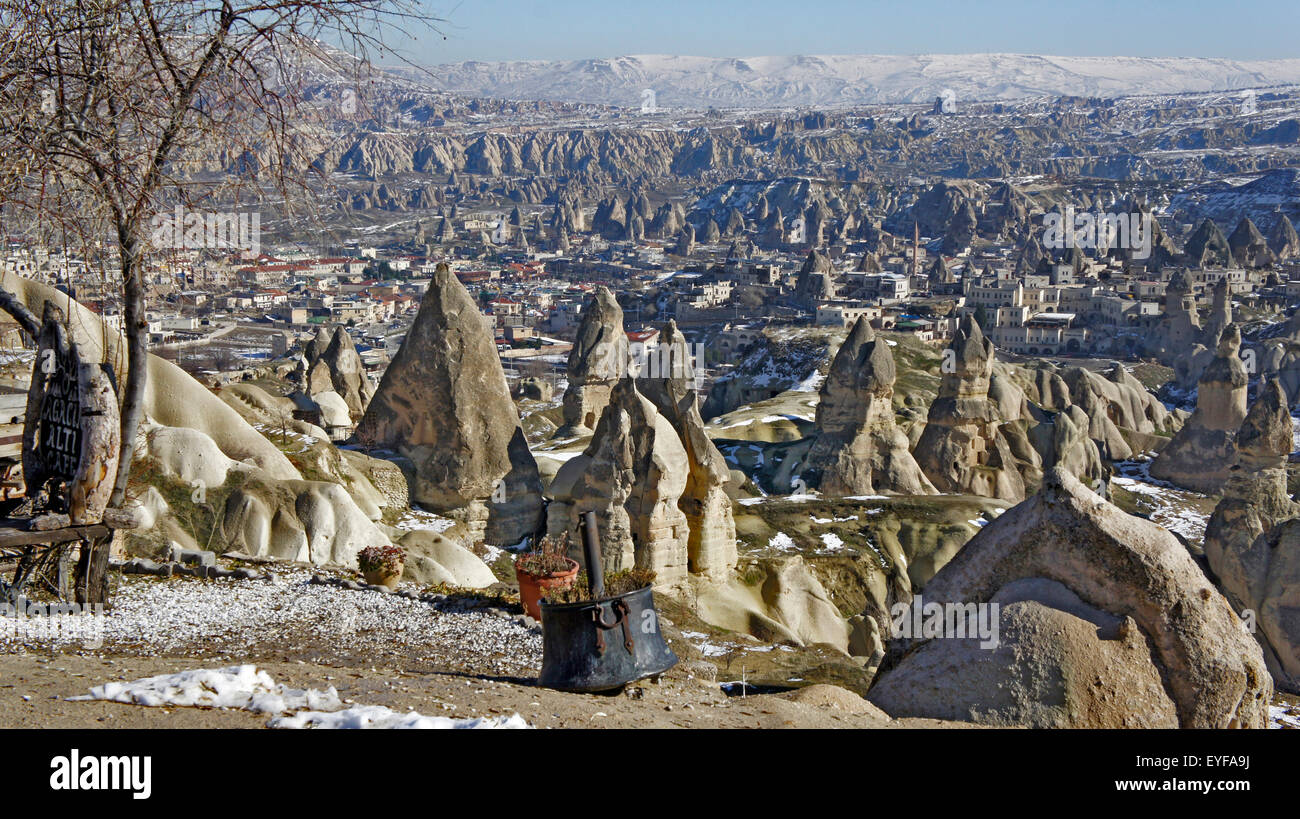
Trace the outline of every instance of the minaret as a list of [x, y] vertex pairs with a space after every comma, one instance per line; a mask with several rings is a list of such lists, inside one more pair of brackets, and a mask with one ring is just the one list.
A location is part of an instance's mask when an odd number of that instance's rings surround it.
[[912, 274], [914, 278], [919, 276], [919, 223], [914, 219], [913, 257], [913, 266]]

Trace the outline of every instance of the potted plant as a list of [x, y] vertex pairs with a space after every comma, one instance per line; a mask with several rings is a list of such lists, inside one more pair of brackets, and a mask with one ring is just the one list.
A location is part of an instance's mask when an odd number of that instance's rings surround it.
[[358, 564], [367, 583], [384, 586], [391, 590], [396, 588], [404, 570], [405, 550], [397, 545], [368, 546], [358, 554]]
[[539, 601], [544, 589], [565, 589], [571, 586], [580, 568], [577, 562], [567, 557], [568, 539], [567, 534], [561, 538], [544, 537], [536, 549], [524, 553], [517, 558], [514, 565], [522, 603], [527, 614], [535, 620], [541, 620]]

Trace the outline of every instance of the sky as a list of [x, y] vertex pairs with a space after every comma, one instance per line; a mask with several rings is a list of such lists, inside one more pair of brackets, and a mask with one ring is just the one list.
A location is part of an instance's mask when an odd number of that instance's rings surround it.
[[640, 54], [666, 54], [737, 57], [806, 54], [916, 54], [1002, 52], [1059, 55], [1188, 56], [1242, 59], [1300, 58], [1300, 0], [1127, 0], [1028, 2], [1024, 0], [783, 0], [420, 0], [424, 8], [441, 19], [438, 32], [424, 31], [395, 43], [413, 61], [424, 64], [470, 60], [573, 59]]

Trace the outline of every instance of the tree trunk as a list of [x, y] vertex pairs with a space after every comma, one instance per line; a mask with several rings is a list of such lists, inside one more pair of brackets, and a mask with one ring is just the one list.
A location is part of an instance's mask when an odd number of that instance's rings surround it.
[[122, 257], [121, 265], [124, 303], [123, 308], [127, 350], [127, 373], [121, 389], [120, 440], [120, 455], [113, 492], [108, 505], [114, 508], [122, 506], [125, 500], [138, 430], [142, 418], [147, 379], [148, 342], [144, 298], [143, 267], [144, 261], [136, 232], [131, 225], [119, 226], [119, 240]]
[[108, 568], [113, 535], [92, 538], [82, 543], [80, 554], [74, 573], [74, 588], [75, 602], [81, 605], [108, 604]]

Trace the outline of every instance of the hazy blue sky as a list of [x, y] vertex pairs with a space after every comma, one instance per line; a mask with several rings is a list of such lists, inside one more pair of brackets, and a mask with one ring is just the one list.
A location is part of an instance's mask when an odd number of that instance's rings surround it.
[[404, 50], [421, 64], [467, 60], [568, 59], [654, 53], [725, 56], [873, 53], [893, 54], [1003, 52], [1067, 55], [1196, 56], [1242, 59], [1300, 57], [1300, 0], [1128, 0], [1092, 0], [1033, 2], [1022, 0], [913, 1], [841, 0], [654, 0], [647, 2], [616, 0], [425, 0], [425, 7], [447, 21], [439, 25], [447, 39], [431, 33], [406, 42]]

